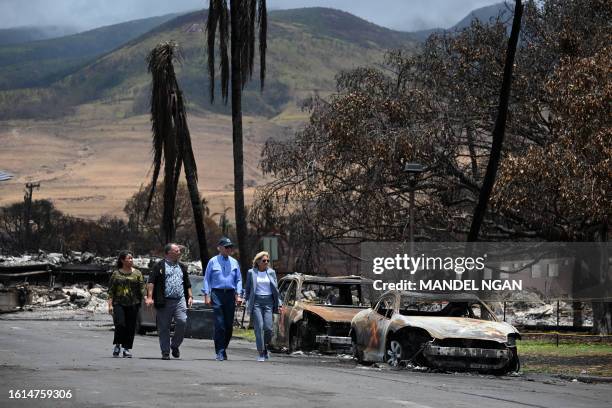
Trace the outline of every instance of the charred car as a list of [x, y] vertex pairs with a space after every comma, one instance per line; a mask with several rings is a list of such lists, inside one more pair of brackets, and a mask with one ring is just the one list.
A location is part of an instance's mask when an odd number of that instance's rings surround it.
[[[203, 285], [203, 277], [200, 275], [189, 275], [192, 288], [192, 293], [194, 297], [192, 307], [187, 310], [187, 323], [185, 337], [212, 339], [213, 335], [214, 318], [212, 307], [205, 305], [203, 294], [201, 290]], [[139, 334], [144, 335], [149, 331], [153, 331], [157, 329], [156, 318], [156, 309], [152, 306], [146, 306], [143, 298], [136, 324], [136, 330]]]
[[519, 360], [515, 343], [521, 336], [514, 327], [504, 322], [500, 322], [490, 308], [475, 295], [458, 293], [427, 293], [390, 291], [381, 296], [375, 307], [362, 311], [355, 316], [351, 323], [351, 339], [354, 356], [359, 363], [385, 362], [392, 366], [408, 363], [420, 366], [450, 370], [472, 370], [496, 374], [502, 374], [519, 369]]
[[322, 277], [298, 274], [291, 274], [279, 280], [279, 291], [283, 304], [280, 314], [274, 316], [272, 345], [276, 350], [286, 348], [290, 351], [301, 350], [308, 351], [317, 349], [324, 352], [337, 351], [342, 349], [351, 350], [351, 340], [349, 335], [352, 318], [362, 310], [371, 305], [367, 295], [372, 281], [357, 276], [337, 277]]

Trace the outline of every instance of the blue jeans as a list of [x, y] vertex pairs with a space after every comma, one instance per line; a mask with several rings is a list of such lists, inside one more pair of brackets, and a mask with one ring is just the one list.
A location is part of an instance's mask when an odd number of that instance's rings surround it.
[[266, 350], [271, 341], [272, 334], [273, 310], [273, 299], [272, 295], [263, 296], [255, 295], [254, 304], [252, 312], [253, 324], [255, 333], [257, 350], [261, 353]]
[[[159, 342], [162, 354], [169, 354], [171, 348], [179, 348], [183, 341], [186, 327], [187, 315], [186, 302], [184, 297], [180, 299], [165, 299], [165, 306], [160, 308], [156, 309], [156, 316], [159, 338]], [[174, 335], [170, 341], [170, 328], [173, 317], [175, 322]]]
[[217, 289], [212, 289], [211, 294], [211, 298], [215, 320], [214, 335], [215, 351], [217, 354], [225, 351], [229, 344], [232, 336], [235, 308], [235, 290]]

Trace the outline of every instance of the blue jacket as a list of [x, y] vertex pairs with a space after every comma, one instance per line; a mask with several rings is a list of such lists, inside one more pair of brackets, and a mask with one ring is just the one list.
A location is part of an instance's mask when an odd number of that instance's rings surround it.
[[[255, 295], [257, 284], [257, 270], [253, 268], [248, 271], [245, 286], [245, 294], [244, 298], [247, 302], [247, 309], [251, 315], [253, 311], [255, 300]], [[282, 305], [282, 302], [279, 295], [276, 273], [273, 269], [269, 268], [266, 271], [270, 280], [273, 299], [273, 313], [278, 313], [278, 307]]]

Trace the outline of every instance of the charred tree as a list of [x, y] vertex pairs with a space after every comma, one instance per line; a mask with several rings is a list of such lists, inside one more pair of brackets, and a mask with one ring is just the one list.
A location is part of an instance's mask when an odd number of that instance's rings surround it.
[[489, 160], [473, 217], [467, 240], [469, 242], [473, 242], [477, 241], [481, 226], [487, 211], [487, 207], [496, 179], [497, 171], [500, 164], [505, 131], [512, 80], [514, 62], [520, 30], [523, 11], [523, 6], [521, 0], [516, 0], [512, 27], [507, 50], [502, 84], [499, 101], [498, 114], [492, 136], [492, 143]]

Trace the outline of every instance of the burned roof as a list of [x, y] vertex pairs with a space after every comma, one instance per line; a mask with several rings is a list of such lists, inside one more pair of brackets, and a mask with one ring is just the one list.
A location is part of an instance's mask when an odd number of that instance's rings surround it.
[[296, 278], [300, 279], [305, 283], [318, 283], [341, 284], [352, 284], [373, 283], [370, 279], [355, 275], [333, 277], [323, 276], [307, 275], [296, 273], [285, 276], [285, 278]]

